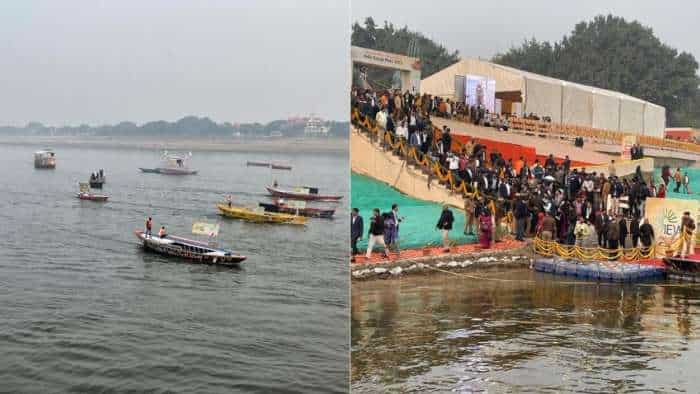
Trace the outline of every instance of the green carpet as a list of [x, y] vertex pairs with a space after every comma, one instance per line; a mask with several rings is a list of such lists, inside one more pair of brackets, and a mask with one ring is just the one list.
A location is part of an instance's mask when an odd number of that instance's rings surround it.
[[[351, 179], [351, 206], [359, 209], [365, 225], [365, 232], [363, 236], [363, 240], [358, 243], [358, 248], [362, 250], [366, 249], [367, 241], [367, 233], [373, 208], [379, 208], [381, 212], [389, 212], [393, 203], [399, 204], [399, 215], [406, 217], [400, 225], [399, 234], [400, 248], [414, 248], [429, 245], [441, 245], [441, 232], [435, 228], [443, 207], [438, 203], [428, 202], [410, 197], [384, 183], [352, 172]], [[455, 219], [453, 229], [450, 233], [450, 239], [461, 244], [477, 241], [473, 235], [468, 237], [463, 234], [465, 220], [463, 210], [451, 208]]]

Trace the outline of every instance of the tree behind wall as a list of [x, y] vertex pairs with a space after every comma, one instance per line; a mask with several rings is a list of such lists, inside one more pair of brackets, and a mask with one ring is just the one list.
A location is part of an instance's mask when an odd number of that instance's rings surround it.
[[[459, 57], [458, 51], [450, 52], [443, 46], [416, 32], [411, 31], [406, 27], [398, 29], [392, 24], [385, 21], [383, 27], [377, 27], [373, 19], [369, 17], [364, 20], [364, 27], [357, 22], [352, 26], [351, 45], [405, 55], [409, 55], [409, 47], [413, 41], [415, 49], [420, 55], [422, 66], [421, 74], [424, 78], [458, 61]], [[368, 67], [367, 78], [370, 84], [377, 88], [385, 88], [391, 86], [393, 71], [374, 67]], [[357, 75], [354, 71], [353, 79], [355, 84]]]
[[493, 62], [544, 75], [621, 92], [664, 106], [667, 111], [667, 123], [671, 126], [683, 126], [700, 127], [700, 79], [697, 74], [698, 63], [692, 54], [680, 52], [661, 42], [654, 34], [651, 28], [646, 27], [635, 21], [629, 22], [623, 18], [609, 15], [595, 17], [591, 22], [579, 22], [570, 34], [558, 42], [550, 43], [533, 39], [494, 57]]

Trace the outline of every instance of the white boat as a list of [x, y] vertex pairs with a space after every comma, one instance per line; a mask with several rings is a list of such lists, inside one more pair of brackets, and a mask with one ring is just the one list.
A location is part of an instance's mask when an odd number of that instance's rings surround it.
[[192, 175], [197, 174], [197, 170], [192, 169], [187, 166], [187, 162], [192, 156], [191, 152], [187, 155], [168, 154], [167, 152], [164, 152], [159, 167], [153, 168], [138, 168], [145, 173], [155, 173], [169, 175]]
[[55, 153], [50, 149], [44, 149], [34, 153], [34, 164], [35, 168], [42, 169], [54, 169], [56, 166], [56, 160]]

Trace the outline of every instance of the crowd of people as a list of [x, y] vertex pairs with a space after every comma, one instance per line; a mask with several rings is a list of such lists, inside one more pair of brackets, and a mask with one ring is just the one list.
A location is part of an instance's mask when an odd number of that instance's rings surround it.
[[[465, 223], [464, 234], [477, 235], [482, 246], [486, 249], [510, 233], [518, 240], [535, 236], [569, 245], [596, 246], [613, 249], [632, 247], [650, 248], [654, 240], [653, 228], [644, 217], [646, 199], [650, 197], [665, 197], [669, 181], [676, 180], [676, 192], [682, 185], [689, 185], [687, 174], [682, 179], [679, 168], [672, 178], [664, 173], [658, 187], [654, 184], [653, 177], [645, 178], [638, 165], [635, 174], [627, 177], [617, 176], [615, 160], [611, 161], [606, 172], [589, 172], [584, 168], [572, 168], [570, 157], [556, 159], [551, 153], [542, 163], [538, 158], [529, 163], [526, 157], [506, 158], [496, 150], [488, 151], [486, 146], [473, 139], [458, 149], [453, 145], [449, 128], [443, 126], [442, 133], [434, 133], [430, 117], [460, 109], [448, 101], [426, 95], [414, 95], [409, 92], [385, 92], [378, 94], [369, 90], [362, 91], [355, 89], [352, 93], [352, 105], [360, 114], [376, 121], [380, 133], [387, 132], [394, 138], [402, 139], [448, 171], [457, 185], [464, 183], [467, 193], [464, 201]], [[370, 245], [367, 252], [368, 256], [375, 245], [398, 238], [398, 223], [395, 216], [381, 214], [375, 209], [369, 231]], [[447, 234], [451, 230], [453, 220], [443, 220], [442, 215], [437, 227], [445, 231], [443, 239], [447, 248]], [[636, 144], [631, 150], [635, 159], [643, 157], [642, 147]], [[387, 227], [396, 229], [396, 236], [385, 237]], [[479, 110], [468, 112], [479, 117]]]

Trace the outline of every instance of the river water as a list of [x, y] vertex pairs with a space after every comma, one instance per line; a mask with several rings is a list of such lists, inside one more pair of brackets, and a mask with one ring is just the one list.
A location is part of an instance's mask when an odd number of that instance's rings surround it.
[[636, 285], [596, 284], [555, 277], [523, 268], [462, 274], [442, 274], [408, 277], [398, 280], [358, 282], [352, 284], [351, 329], [352, 366], [351, 375], [353, 392], [377, 392], [381, 390], [403, 392], [700, 392], [700, 384], [696, 379], [700, 349], [698, 325], [700, 321], [700, 287], [670, 283]]
[[[348, 334], [347, 203], [349, 173], [347, 155], [309, 154], [258, 154], [194, 152], [192, 166], [201, 170], [197, 176], [175, 177], [140, 173], [137, 168], [157, 165], [160, 152], [132, 149], [57, 148], [58, 164], [55, 170], [34, 170], [31, 156], [38, 146], [0, 146], [0, 333], [0, 392], [281, 392], [346, 392], [348, 379]], [[281, 183], [316, 184], [323, 192], [345, 195], [334, 220], [312, 219], [305, 228], [244, 223], [219, 217], [214, 204], [230, 192], [239, 204], [265, 201], [265, 185], [272, 182], [271, 170], [244, 166], [247, 160], [273, 160], [293, 164], [295, 170], [274, 175]], [[188, 236], [193, 220], [220, 221], [219, 243], [249, 257], [240, 269], [195, 265], [144, 252], [138, 246], [132, 231], [142, 228], [145, 216], [153, 216], [155, 229], [165, 224], [169, 233]], [[77, 183], [99, 168], [104, 168], [108, 179], [104, 191], [112, 197], [105, 204], [76, 200]]]

